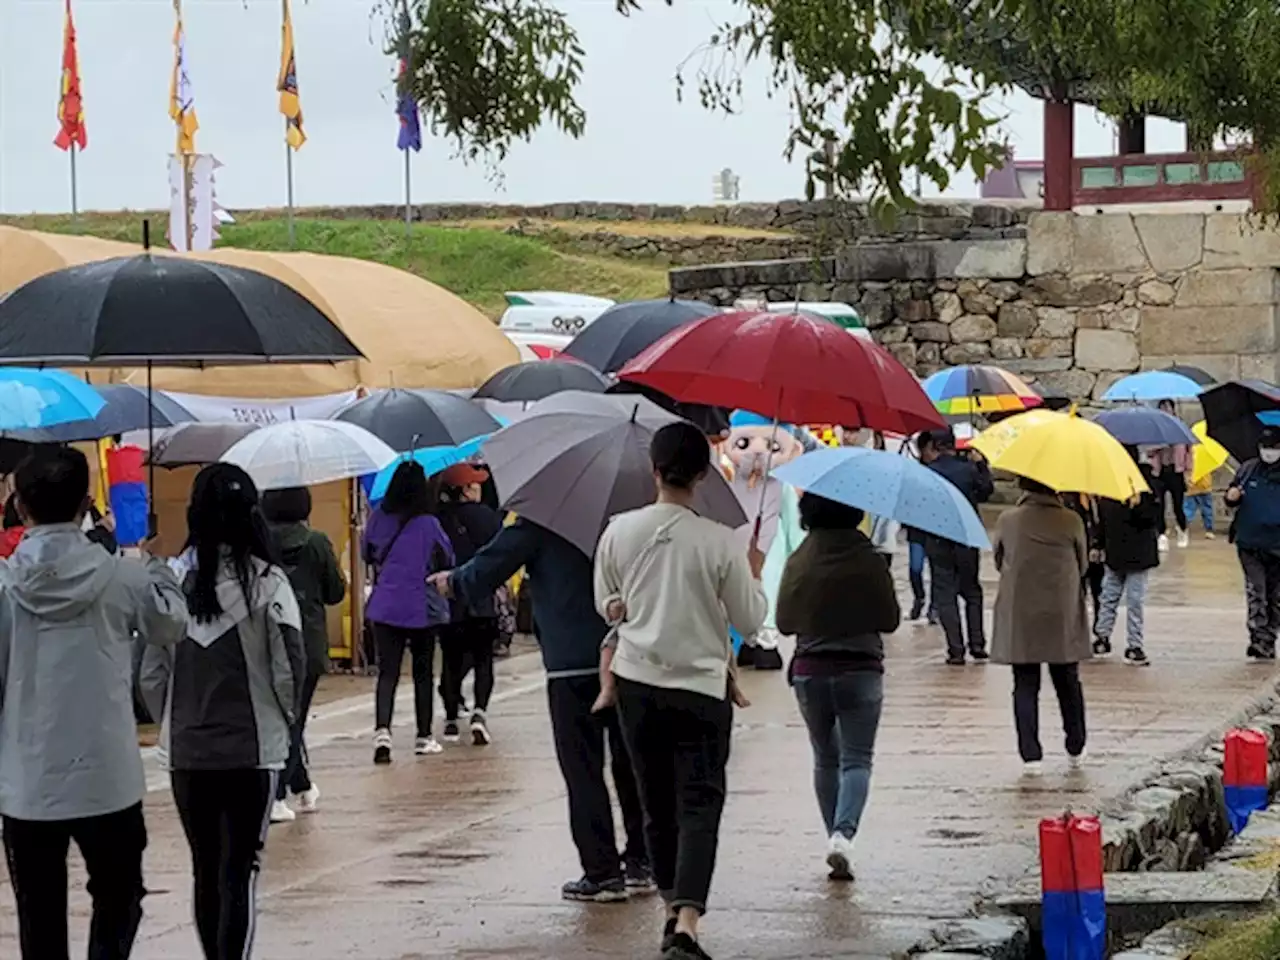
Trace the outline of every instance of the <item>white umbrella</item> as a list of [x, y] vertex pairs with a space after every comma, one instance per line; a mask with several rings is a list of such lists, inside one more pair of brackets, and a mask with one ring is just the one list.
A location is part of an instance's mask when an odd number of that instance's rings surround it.
[[234, 444], [220, 459], [224, 462], [233, 463], [243, 468], [262, 490], [315, 485], [379, 472], [396, 459], [397, 454], [392, 448], [368, 431], [356, 425], [337, 420], [297, 420], [263, 427]]

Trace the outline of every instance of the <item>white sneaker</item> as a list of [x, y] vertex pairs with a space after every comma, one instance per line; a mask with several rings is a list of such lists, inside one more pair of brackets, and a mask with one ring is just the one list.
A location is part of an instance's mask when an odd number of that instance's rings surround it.
[[1205, 539], [1209, 541], [1216, 540], [1216, 535], [1214, 531], [1205, 531]]
[[296, 818], [295, 812], [283, 801], [278, 800], [273, 802], [270, 813], [270, 823], [284, 823], [293, 822]]
[[1039, 761], [1024, 762], [1022, 777], [1030, 779], [1035, 779], [1043, 776], [1043, 763]]
[[1081, 753], [1074, 756], [1068, 755], [1068, 768], [1073, 771], [1078, 771], [1082, 769], [1087, 759], [1087, 749], [1082, 749]]
[[1158, 548], [1159, 552], [1168, 552], [1170, 548], [1170, 544], [1168, 536], [1165, 533], [1158, 536]]
[[386, 728], [380, 728], [375, 731], [374, 740], [374, 763], [379, 765], [391, 763], [392, 755], [392, 738], [390, 730]]
[[300, 794], [295, 795], [295, 801], [298, 807], [298, 813], [314, 813], [317, 809], [320, 792], [317, 786], [313, 783], [310, 789]]
[[414, 753], [419, 756], [424, 756], [442, 753], [444, 748], [434, 737], [429, 736], [424, 738], [417, 738], [415, 742]]
[[836, 833], [831, 836], [829, 840], [826, 862], [830, 870], [830, 879], [844, 881], [850, 881], [854, 879], [853, 868], [853, 841], [842, 834]]
[[1177, 535], [1177, 546], [1182, 549], [1188, 548], [1189, 543], [1189, 536], [1188, 532], [1184, 530], [1180, 530]]

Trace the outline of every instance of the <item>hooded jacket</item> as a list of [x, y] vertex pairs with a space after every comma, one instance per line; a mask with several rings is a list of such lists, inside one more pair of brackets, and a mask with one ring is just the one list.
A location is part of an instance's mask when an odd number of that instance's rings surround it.
[[[162, 718], [159, 751], [171, 770], [283, 769], [289, 754], [290, 734], [305, 673], [300, 614], [295, 594], [283, 569], [253, 558], [248, 599], [229, 564], [222, 564], [216, 588], [223, 614], [209, 624], [187, 617], [186, 636], [172, 649], [149, 648], [144, 658], [140, 683], [150, 714]], [[194, 570], [186, 576], [185, 587], [189, 594], [194, 581]]]
[[[456, 565], [461, 566], [465, 564], [498, 535], [503, 528], [501, 517], [496, 510], [482, 503], [464, 502], [443, 503], [438, 518], [453, 547]], [[451, 601], [451, 614], [453, 623], [475, 618], [496, 618], [497, 611], [493, 593], [455, 598]]]
[[21, 820], [56, 821], [99, 816], [127, 809], [143, 799], [146, 789], [133, 708], [132, 648], [134, 632], [149, 644], [168, 645], [178, 641], [186, 624], [186, 605], [175, 576], [158, 559], [141, 560], [112, 556], [87, 539], [75, 523], [30, 527], [11, 558], [0, 563], [0, 814]]
[[302, 523], [271, 525], [281, 560], [295, 594], [301, 617], [301, 627], [308, 673], [322, 675], [328, 668], [329, 641], [325, 607], [341, 604], [346, 592], [346, 584], [333, 547], [327, 535]]
[[[1128, 575], [1156, 568], [1159, 564], [1158, 529], [1162, 506], [1153, 493], [1143, 493], [1135, 506], [1104, 498], [1099, 505], [1099, 536], [1106, 566], [1117, 573]], [[1149, 484], [1154, 487], [1149, 468], [1144, 466], [1142, 471]]]

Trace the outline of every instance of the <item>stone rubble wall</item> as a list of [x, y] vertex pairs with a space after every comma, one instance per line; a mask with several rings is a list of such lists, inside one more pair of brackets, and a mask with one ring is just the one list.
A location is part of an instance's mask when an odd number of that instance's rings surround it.
[[[785, 200], [769, 203], [744, 203], [686, 206], [682, 205], [583, 201], [528, 205], [480, 203], [414, 204], [412, 217], [419, 222], [440, 223], [490, 219], [572, 221], [624, 221], [716, 225], [748, 229], [784, 231], [806, 234], [831, 234], [847, 240], [881, 240], [894, 237], [971, 238], [1025, 235], [1025, 225], [1036, 205], [1013, 202], [990, 202], [922, 201], [917, 209], [886, 225], [872, 215], [867, 204], [857, 201], [835, 200]], [[309, 216], [342, 219], [404, 219], [403, 205], [316, 208], [304, 211]]]
[[1182, 363], [1197, 365], [1219, 378], [1277, 379], [1280, 230], [1253, 225], [1243, 214], [1111, 214], [1095, 216], [1038, 212], [1030, 217], [1025, 238], [916, 240], [849, 247], [837, 255], [674, 269], [670, 275], [672, 294], [727, 305], [740, 298], [835, 300], [855, 305], [878, 341], [923, 376], [946, 365], [989, 361], [1085, 404], [1095, 400], [1117, 379], [1133, 371]]

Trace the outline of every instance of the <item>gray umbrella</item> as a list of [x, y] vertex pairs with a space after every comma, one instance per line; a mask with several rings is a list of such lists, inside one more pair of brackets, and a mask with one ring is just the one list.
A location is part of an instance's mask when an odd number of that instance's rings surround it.
[[[657, 493], [648, 453], [653, 434], [660, 428], [679, 419], [641, 396], [609, 396], [571, 391], [555, 395], [531, 407], [526, 417], [499, 432], [485, 444], [482, 452], [505, 508], [559, 534], [591, 556], [607, 522], [614, 515], [653, 503]], [[714, 471], [699, 487], [694, 508], [703, 516], [737, 529], [747, 521], [739, 501], [722, 476]]]
[[258, 429], [258, 424], [190, 422], [174, 426], [157, 434], [151, 448], [150, 462], [156, 466], [171, 468], [217, 462], [228, 449], [244, 437]]

